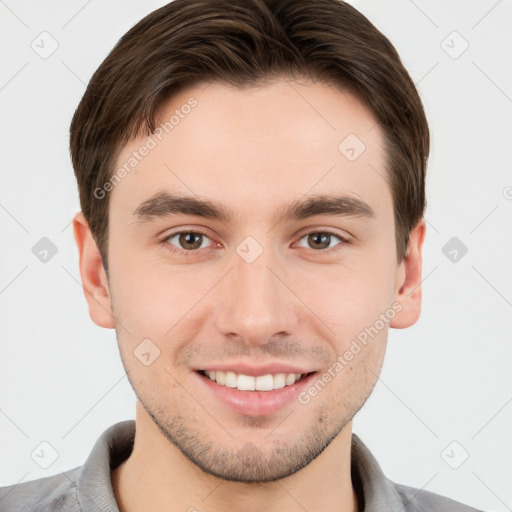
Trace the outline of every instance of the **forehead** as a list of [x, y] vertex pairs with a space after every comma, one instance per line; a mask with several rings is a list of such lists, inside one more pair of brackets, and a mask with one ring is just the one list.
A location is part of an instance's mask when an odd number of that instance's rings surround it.
[[296, 82], [283, 79], [272, 83], [243, 89], [216, 83], [188, 88], [173, 96], [161, 107], [154, 132], [149, 138], [143, 137], [129, 142], [119, 154], [115, 170], [124, 168], [123, 179], [117, 180], [111, 192], [111, 210], [120, 209], [125, 214], [132, 213], [140, 203], [158, 192], [167, 190], [214, 200], [227, 205], [241, 216], [253, 216], [256, 208], [261, 212], [278, 207], [283, 201], [296, 199], [310, 193], [321, 194], [343, 193], [370, 202], [388, 200], [382, 207], [389, 209], [391, 200], [386, 171], [382, 132], [374, 116], [356, 97], [333, 86], [317, 82]]

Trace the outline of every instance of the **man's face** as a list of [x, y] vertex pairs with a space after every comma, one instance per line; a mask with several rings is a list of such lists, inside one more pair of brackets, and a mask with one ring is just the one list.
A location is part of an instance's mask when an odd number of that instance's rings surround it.
[[[242, 90], [217, 84], [190, 88], [173, 97], [162, 109], [159, 122], [168, 121], [174, 113], [172, 130], [157, 129], [152, 138], [157, 143], [110, 192], [109, 223], [109, 293], [122, 360], [136, 394], [159, 428], [188, 458], [206, 471], [227, 479], [245, 481], [266, 481], [293, 474], [318, 456], [359, 410], [373, 389], [383, 361], [389, 322], [378, 321], [382, 314], [389, 316], [404, 279], [403, 264], [397, 264], [392, 196], [386, 178], [383, 134], [371, 113], [353, 96], [319, 83], [302, 84], [282, 80], [270, 85]], [[232, 216], [223, 219], [173, 211], [178, 203], [147, 203], [162, 193], [210, 202]], [[310, 201], [318, 196], [345, 198], [346, 209], [324, 209], [278, 219], [290, 203]], [[116, 169], [122, 167], [144, 145], [154, 146], [144, 137], [130, 142], [118, 156]], [[300, 382], [282, 387], [287, 378], [276, 374], [316, 372]], [[228, 385], [252, 386], [253, 382], [281, 388], [268, 391], [239, 390]], [[211, 380], [202, 370], [224, 370], [224, 385]], [[249, 376], [239, 378], [226, 371]], [[250, 377], [272, 374], [259, 380]]]

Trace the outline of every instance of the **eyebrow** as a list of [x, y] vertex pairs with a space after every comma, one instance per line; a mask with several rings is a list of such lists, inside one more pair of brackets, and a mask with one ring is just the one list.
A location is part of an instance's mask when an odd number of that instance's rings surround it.
[[[142, 202], [134, 211], [133, 216], [140, 222], [147, 222], [159, 218], [175, 215], [192, 215], [220, 221], [226, 223], [232, 222], [234, 215], [233, 211], [221, 204], [191, 196], [183, 196], [165, 192], [160, 192]], [[274, 224], [288, 220], [299, 220], [318, 215], [328, 215], [373, 218], [375, 214], [371, 207], [364, 201], [354, 197], [330, 195], [311, 195], [306, 199], [294, 200], [278, 209], [273, 219]]]

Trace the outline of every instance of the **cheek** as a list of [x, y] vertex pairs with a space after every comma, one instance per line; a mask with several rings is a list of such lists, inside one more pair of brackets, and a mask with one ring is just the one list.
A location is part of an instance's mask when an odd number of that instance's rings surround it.
[[[369, 261], [363, 264], [361, 260], [350, 262], [345, 262], [339, 265], [322, 265], [298, 268], [295, 273], [293, 290], [318, 318], [330, 328], [337, 340], [347, 341], [358, 334], [361, 330], [375, 322], [381, 314], [388, 310], [392, 304], [396, 276], [394, 270], [393, 264], [387, 266], [381, 262]], [[293, 277], [290, 272], [289, 278]]]
[[[189, 339], [208, 313], [222, 306], [222, 301], [214, 301], [217, 293], [209, 294], [230, 267], [231, 261], [204, 262], [196, 264], [172, 264], [158, 253], [137, 258], [133, 251], [116, 250], [121, 246], [113, 243], [112, 248], [111, 282], [115, 319], [122, 324], [133, 337], [133, 344], [145, 338], [161, 339], [167, 337], [175, 338], [184, 328]], [[394, 245], [380, 247], [372, 246], [371, 250], [349, 252], [340, 258], [338, 263], [316, 263], [296, 258], [292, 264], [274, 268], [296, 297], [290, 294], [289, 300], [297, 304], [297, 314], [301, 314], [310, 325], [318, 322], [326, 324], [332, 332], [325, 331], [326, 336], [334, 336], [333, 343], [348, 342], [367, 326], [372, 325], [391, 304], [396, 279]], [[190, 319], [194, 319], [195, 328], [190, 325]], [[288, 300], [283, 293], [283, 300]]]
[[186, 323], [186, 318], [193, 315], [200, 309], [196, 307], [214, 286], [217, 279], [216, 272], [205, 266], [171, 265], [167, 263], [147, 261], [133, 263], [126, 260], [112, 268], [111, 278], [114, 312], [117, 321], [121, 323], [132, 336], [134, 344], [141, 336], [161, 340], [180, 330], [182, 320]]

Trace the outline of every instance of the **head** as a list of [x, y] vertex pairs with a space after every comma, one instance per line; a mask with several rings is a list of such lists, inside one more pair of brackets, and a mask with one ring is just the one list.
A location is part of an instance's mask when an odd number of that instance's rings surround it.
[[[144, 18], [123, 37], [94, 74], [71, 124], [71, 155], [78, 183], [82, 212], [74, 221], [83, 284], [92, 319], [102, 327], [115, 328], [122, 360], [138, 398], [162, 434], [201, 469], [229, 480], [266, 481], [292, 474], [313, 461], [348, 424], [372, 391], [383, 361], [389, 327], [406, 328], [418, 319], [421, 300], [421, 252], [424, 235], [425, 173], [429, 147], [429, 132], [420, 98], [393, 45], [357, 9], [337, 0], [175, 1]], [[269, 364], [314, 372], [301, 397], [271, 413], [255, 408], [240, 413], [218, 400], [202, 371], [240, 364], [248, 367]], [[238, 455], [250, 440], [249, 465]]]

